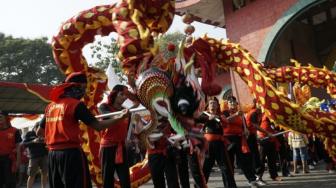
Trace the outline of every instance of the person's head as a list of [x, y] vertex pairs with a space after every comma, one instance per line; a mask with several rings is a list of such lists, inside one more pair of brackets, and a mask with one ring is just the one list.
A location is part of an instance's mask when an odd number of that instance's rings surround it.
[[261, 110], [261, 108], [260, 104], [257, 103], [257, 99], [254, 98], [253, 101], [253, 107], [251, 108], [256, 108], [257, 110]]
[[126, 86], [117, 84], [119, 85], [114, 86], [111, 92], [108, 97], [108, 104], [119, 107], [122, 105], [127, 98], [126, 92], [127, 94], [128, 88]]
[[67, 96], [69, 96], [78, 99], [82, 98], [85, 94], [86, 87], [87, 85], [87, 79], [85, 73], [81, 72], [74, 72], [67, 76], [64, 82], [65, 83], [72, 84], [74, 84], [64, 89], [64, 95]]
[[218, 99], [215, 97], [211, 97], [210, 99], [209, 97], [208, 104], [208, 111], [213, 114], [216, 114], [220, 112], [219, 103]]
[[8, 113], [4, 111], [0, 110], [0, 128], [7, 128], [8, 126], [8, 121], [9, 123], [8, 117]]
[[234, 96], [230, 96], [229, 98], [228, 96], [228, 107], [230, 111], [236, 111], [238, 108], [238, 103], [235, 97]]

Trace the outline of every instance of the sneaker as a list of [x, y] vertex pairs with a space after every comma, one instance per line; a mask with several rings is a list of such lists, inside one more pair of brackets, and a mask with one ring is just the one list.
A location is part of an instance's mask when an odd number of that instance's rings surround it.
[[328, 173], [335, 173], [335, 170], [329, 170]]
[[259, 186], [257, 183], [257, 181], [250, 181], [252, 182], [248, 182], [248, 185], [252, 188], [258, 188]]
[[263, 186], [267, 185], [267, 183], [261, 179], [257, 180], [256, 182], [259, 186]]
[[307, 166], [309, 167], [309, 170], [314, 170], [316, 168], [312, 165]]

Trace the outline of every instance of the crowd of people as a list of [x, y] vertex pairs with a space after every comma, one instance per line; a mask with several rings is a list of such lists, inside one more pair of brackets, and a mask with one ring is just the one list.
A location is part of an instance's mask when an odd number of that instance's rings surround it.
[[[193, 178], [194, 186], [198, 188], [205, 188], [216, 162], [221, 174], [224, 187], [231, 188], [237, 187], [235, 179], [235, 172], [242, 172], [251, 188], [267, 185], [263, 178], [267, 166], [272, 181], [283, 181], [282, 177], [291, 177], [300, 172], [298, 166], [302, 166], [302, 173], [309, 173], [319, 160], [325, 160], [328, 172], [333, 172], [334, 168], [333, 162], [323, 148], [322, 141], [314, 135], [306, 135], [293, 131], [284, 131], [270, 121], [254, 101], [254, 106], [247, 112], [242, 112], [235, 97], [231, 96], [226, 99], [227, 107], [221, 110], [219, 100], [215, 97], [208, 98], [206, 112], [196, 119], [192, 117], [181, 120], [188, 123], [186, 135], [181, 138], [177, 136], [166, 118], [159, 117], [159, 124], [157, 130], [158, 135], [150, 138], [152, 147], [145, 150], [140, 144], [137, 136], [150, 119], [145, 120], [138, 114], [131, 115], [122, 105], [128, 97], [127, 87], [122, 85], [116, 85], [109, 94], [107, 102], [102, 104], [98, 107], [101, 114], [112, 112], [121, 111], [119, 115], [98, 120], [80, 100], [85, 95], [86, 77], [83, 73], [73, 73], [68, 76], [63, 84], [55, 88], [51, 94], [52, 101], [46, 108], [44, 118], [30, 131], [21, 136], [19, 131], [11, 126], [6, 112], [0, 111], [0, 187], [13, 188], [26, 180], [27, 188], [32, 187], [38, 174], [41, 180], [41, 187], [46, 187], [48, 183], [50, 188], [73, 187], [81, 188], [92, 187], [87, 158], [81, 147], [79, 122], [82, 122], [89, 127], [101, 132], [100, 153], [103, 187], [114, 187], [115, 172], [122, 188], [127, 188], [131, 187], [129, 167], [142, 160], [147, 156], [153, 184], [155, 188], [190, 188], [189, 171]], [[28, 169], [24, 169], [24, 163], [28, 163]]]

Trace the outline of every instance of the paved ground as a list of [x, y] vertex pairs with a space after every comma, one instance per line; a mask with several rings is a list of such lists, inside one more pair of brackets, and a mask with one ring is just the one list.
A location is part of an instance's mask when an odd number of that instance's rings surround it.
[[[293, 177], [284, 177], [282, 182], [275, 182], [270, 179], [268, 173], [265, 173], [264, 178], [268, 185], [263, 187], [286, 188], [336, 188], [336, 173], [328, 173], [324, 168], [325, 166], [323, 162], [322, 162], [317, 165], [315, 170], [311, 170], [310, 174], [297, 174]], [[208, 187], [211, 188], [222, 188], [223, 186], [221, 176], [218, 169], [214, 169], [214, 171], [211, 175], [210, 182], [209, 180]], [[235, 177], [238, 187], [243, 188], [248, 188], [247, 182], [243, 175], [239, 175], [236, 172]], [[140, 187], [142, 188], [152, 188], [153, 186], [150, 181], [146, 184]], [[35, 188], [41, 187], [37, 182], [34, 186]], [[192, 182], [192, 178], [190, 181]], [[20, 186], [23, 187], [25, 186]]]
[[[266, 172], [264, 176], [264, 180], [269, 184], [262, 187], [288, 188], [336, 188], [336, 173], [329, 173], [325, 170], [325, 166], [323, 162], [317, 165], [315, 170], [311, 170], [310, 174], [297, 174], [293, 177], [284, 177], [282, 182], [275, 182], [270, 179], [268, 172]], [[208, 185], [209, 188], [223, 188], [222, 178], [218, 170], [216, 168], [212, 174]], [[244, 176], [236, 173], [235, 176], [236, 182], [238, 187], [243, 188], [248, 188], [247, 182]], [[145, 185], [140, 188], [150, 188], [154, 186], [150, 182]]]

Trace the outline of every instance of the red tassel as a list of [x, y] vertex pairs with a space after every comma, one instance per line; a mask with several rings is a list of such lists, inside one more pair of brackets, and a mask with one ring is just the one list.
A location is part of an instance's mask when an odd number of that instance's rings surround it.
[[118, 144], [116, 152], [115, 161], [116, 164], [120, 164], [123, 163], [123, 149], [122, 144]]
[[241, 139], [241, 149], [244, 154], [251, 152], [250, 151], [250, 149], [248, 145], [247, 140], [245, 136], [242, 136]]

